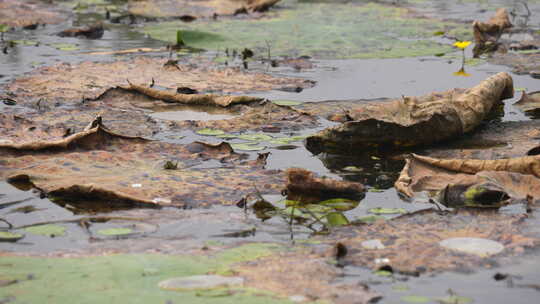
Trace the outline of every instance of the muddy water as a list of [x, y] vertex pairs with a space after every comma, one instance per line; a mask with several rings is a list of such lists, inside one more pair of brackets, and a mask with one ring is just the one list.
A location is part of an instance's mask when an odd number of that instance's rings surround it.
[[[354, 99], [366, 99], [424, 94], [456, 87], [471, 87], [492, 74], [502, 71], [509, 71], [509, 68], [485, 63], [465, 67], [469, 77], [454, 76], [461, 66], [460, 53], [441, 58], [434, 57], [369, 60], [314, 60], [315, 68], [306, 70], [270, 69], [271, 73], [308, 78], [317, 81], [316, 87], [297, 93], [275, 91], [258, 94], [264, 98], [315, 102], [327, 100]], [[449, 289], [459, 295], [476, 299], [476, 303], [533, 303], [538, 297], [538, 290], [523, 285], [540, 283], [538, 253], [530, 253], [521, 261], [515, 261], [493, 270], [483, 270], [473, 274], [445, 273], [430, 277], [386, 279], [377, 277], [362, 269], [346, 268], [343, 280], [364, 282], [385, 295], [381, 303], [400, 303], [403, 295], [418, 295], [432, 297], [444, 297]], [[239, 208], [232, 206], [190, 211], [167, 209], [153, 211], [154, 217], [164, 220], [158, 231], [148, 236], [144, 244], [133, 243], [133, 251], [165, 241], [182, 240], [183, 245], [199, 246], [209, 239], [225, 243], [240, 240], [285, 242], [309, 238], [311, 232], [303, 227], [294, 226], [291, 231], [284, 219], [276, 218], [263, 222]], [[112, 60], [111, 56], [88, 55], [89, 52], [117, 50], [141, 47], [159, 48], [165, 45], [161, 42], [152, 40], [123, 26], [111, 26], [101, 40], [85, 40], [73, 38], [60, 38], [52, 34], [66, 28], [66, 23], [30, 31], [21, 31], [6, 34], [10, 39], [40, 41], [40, 46], [18, 46], [9, 50], [9, 54], [0, 56], [0, 82], [6, 82], [39, 66], [65, 62], [75, 63], [85, 60]], [[268, 149], [272, 154], [268, 161], [268, 168], [283, 169], [295, 166], [305, 168], [326, 176], [364, 182], [371, 189], [358, 207], [344, 214], [351, 220], [367, 215], [372, 207], [402, 208], [413, 211], [428, 207], [423, 201], [404, 203], [391, 186], [402, 164], [379, 164], [375, 161], [366, 163], [353, 156], [345, 157], [322, 155], [314, 156], [300, 143], [294, 143], [298, 148], [290, 150]], [[18, 204], [1, 210], [2, 218], [19, 225], [59, 220], [71, 220], [88, 214], [68, 204], [56, 204], [47, 199], [40, 198], [38, 191], [20, 190], [6, 183], [0, 183], [0, 204], [17, 200], [26, 200]], [[92, 239], [75, 223], [69, 223], [67, 237], [53, 238], [30, 235], [16, 244], [0, 243], [0, 250], [41, 253], [62, 250], [74, 250], [92, 247]], [[423, 7], [422, 13], [440, 16], [442, 11], [449, 18], [465, 20], [488, 16], [491, 8], [482, 9], [482, 1], [465, 1], [459, 6], [445, 5], [445, 0]], [[188, 119], [197, 120], [223, 119], [226, 114], [176, 109], [176, 111], [156, 112], [151, 116], [166, 120]], [[513, 75], [515, 87], [532, 91], [540, 89], [540, 81], [527, 76]], [[208, 141], [217, 140], [187, 132], [167, 138], [167, 134], [157, 135], [168, 141], [185, 143], [203, 139]], [[529, 120], [521, 112], [511, 105], [517, 98], [505, 101], [504, 121]], [[522, 276], [513, 280], [513, 285], [507, 281], [497, 282], [492, 277], [497, 271]], [[37, 210], [31, 213], [9, 213], [17, 207], [33, 205]], [[367, 171], [361, 175], [340, 170], [348, 166], [364, 167]], [[113, 211], [115, 215], [136, 217], [140, 211], [134, 210]], [[77, 50], [63, 51], [58, 49], [58, 43], [71, 44]], [[537, 13], [526, 22], [538, 25]], [[539, 223], [538, 214], [534, 214], [530, 220]], [[279, 196], [267, 198], [271, 201], [281, 200]], [[396, 288], [397, 285], [406, 285], [407, 289]], [[95, 224], [106, 229], [108, 224]], [[111, 248], [115, 247], [114, 242], [108, 242]], [[156, 53], [161, 57], [166, 53]], [[200, 226], [201, 221], [208, 223]]]

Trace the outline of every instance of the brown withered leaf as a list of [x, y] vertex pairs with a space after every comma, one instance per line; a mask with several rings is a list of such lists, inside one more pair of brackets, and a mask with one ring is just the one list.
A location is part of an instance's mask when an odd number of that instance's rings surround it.
[[528, 93], [524, 91], [523, 90], [520, 100], [513, 104], [516, 106], [521, 110], [525, 112], [528, 112], [534, 114], [540, 112], [540, 91], [537, 91]]
[[135, 85], [128, 81], [129, 85], [123, 89], [132, 90], [149, 97], [167, 102], [192, 105], [212, 105], [224, 107], [236, 104], [245, 104], [260, 101], [262, 101], [262, 98], [243, 96], [222, 96], [211, 94], [185, 94], [179, 93], [175, 90], [161, 90], [141, 85]]
[[129, 13], [139, 16], [158, 18], [185, 17], [186, 16], [198, 18], [205, 18], [212, 17], [216, 15], [234, 15], [239, 13], [262, 12], [266, 11], [272, 6], [281, 0], [201, 0], [197, 1], [177, 0], [168, 0], [144, 1], [130, 1], [128, 7]]
[[362, 184], [354, 182], [344, 181], [340, 181], [328, 178], [322, 178], [316, 177], [314, 173], [304, 169], [298, 168], [291, 168], [286, 171], [288, 181], [286, 186], [287, 196], [288, 199], [298, 201], [305, 203], [314, 203], [334, 198], [363, 199], [365, 190]]
[[[467, 159], [438, 159], [413, 154], [407, 161], [395, 185], [396, 189], [408, 197], [414, 196], [416, 192], [429, 191], [442, 191], [449, 188], [452, 193], [443, 193], [446, 202], [451, 201], [451, 205], [459, 204], [480, 206], [483, 204], [497, 206], [501, 201], [510, 198], [517, 201], [526, 199], [530, 197], [534, 200], [540, 199], [540, 156], [530, 156], [507, 159], [489, 160]], [[498, 195], [498, 197], [481, 197], [489, 194]]]
[[[119, 135], [105, 128], [98, 117], [85, 130], [63, 138], [51, 133], [46, 141], [29, 142], [24, 136], [19, 143], [14, 136], [10, 137], [10, 142], [2, 141], [0, 148], [3, 156], [0, 162], [0, 177], [10, 180], [31, 182], [35, 187], [52, 196], [75, 201], [105, 200], [111, 205], [127, 206], [138, 205], [151, 207], [155, 206], [200, 207], [215, 204], [229, 204], [254, 191], [255, 187], [263, 193], [279, 193], [284, 183], [284, 176], [280, 171], [263, 169], [265, 162], [264, 158], [253, 161], [245, 161], [246, 155], [235, 153], [228, 143], [213, 145], [197, 142], [187, 145], [179, 145], [150, 141], [144, 138]], [[173, 166], [166, 166], [167, 162], [172, 162]], [[164, 169], [177, 166], [177, 169]], [[17, 134], [22, 132], [11, 132]]]
[[469, 132], [475, 129], [490, 112], [494, 106], [502, 100], [513, 96], [513, 81], [509, 74], [502, 72], [488, 78], [473, 88], [466, 90], [456, 89], [440, 93], [434, 93], [419, 98], [411, 97], [405, 97], [401, 100], [376, 104], [370, 104], [349, 109], [346, 114], [347, 121], [337, 126], [326, 129], [308, 138], [306, 145], [309, 150], [317, 154], [326, 150], [345, 150], [368, 146], [389, 145], [399, 147], [407, 147], [438, 142], [447, 139]]
[[201, 60], [185, 63], [178, 63], [159, 58], [137, 57], [126, 61], [104, 62], [85, 62], [75, 65], [66, 63], [38, 69], [27, 77], [20, 78], [6, 85], [5, 90], [17, 94], [14, 98], [21, 104], [26, 105], [42, 98], [43, 104], [53, 104], [59, 101], [70, 103], [78, 103], [85, 99], [96, 99], [109, 89], [121, 86], [129, 86], [129, 82], [136, 85], [147, 86], [153, 83], [156, 87], [175, 91], [179, 87], [189, 87], [202, 93], [211, 92], [218, 92], [222, 94], [278, 89], [289, 86], [298, 87], [311, 87], [313, 83], [302, 79], [292, 78], [278, 78], [266, 74], [246, 72], [235, 68], [215, 68], [210, 61]]
[[528, 54], [518, 53], [512, 52], [504, 53], [497, 52], [488, 60], [494, 64], [504, 65], [512, 67], [512, 72], [519, 75], [524, 74], [529, 74], [533, 77], [538, 78], [540, 71], [540, 53], [534, 53]]
[[[462, 209], [453, 214], [440, 214], [433, 210], [426, 210], [402, 216], [391, 221], [378, 221], [373, 224], [340, 228], [331, 237], [348, 247], [348, 254], [343, 259], [343, 263], [371, 268], [375, 270], [385, 265], [391, 266], [394, 271], [410, 274], [448, 270], [468, 271], [480, 267], [492, 267], [493, 260], [501, 261], [505, 257], [523, 253], [523, 248], [530, 248], [540, 245], [540, 239], [524, 232], [526, 215], [506, 215], [498, 213], [494, 210], [470, 210]], [[439, 245], [439, 241], [454, 237], [470, 237], [483, 238], [499, 242], [505, 247], [504, 251], [496, 256], [492, 256], [488, 259], [471, 254], [465, 254], [448, 250]], [[386, 248], [368, 250], [359, 245], [365, 240], [379, 239]], [[387, 258], [389, 262], [380, 262]]]
[[93, 25], [85, 27], [79, 28], [72, 28], [62, 31], [58, 34], [58, 36], [63, 37], [76, 37], [81, 36], [90, 39], [98, 39], [102, 37], [104, 33], [104, 27], [102, 23], [98, 23]]
[[311, 253], [307, 250], [298, 250], [292, 253], [280, 253], [251, 262], [241, 264], [233, 269], [246, 279], [246, 284], [250, 287], [271, 291], [283, 296], [301, 295], [310, 300], [326, 300], [336, 303], [350, 304], [355, 303], [373, 303], [380, 295], [364, 286], [357, 284], [337, 284], [332, 282], [340, 275], [340, 269], [329, 263], [327, 257]]
[[[276, 128], [282, 131], [303, 129], [318, 126], [318, 118], [286, 106], [280, 106], [267, 101], [255, 102], [258, 98], [242, 97], [219, 97], [213, 100], [226, 103], [234, 102], [225, 108], [206, 105], [185, 105], [155, 99], [136, 91], [119, 88], [114, 88], [107, 91], [97, 99], [87, 104], [87, 108], [106, 109], [112, 120], [111, 128], [115, 130], [122, 130], [120, 122], [126, 119], [132, 120], [141, 115], [140, 111], [199, 111], [212, 114], [221, 114], [230, 115], [228, 119], [204, 120], [189, 120], [189, 116], [183, 121], [170, 121], [166, 124], [161, 126], [162, 131], [198, 130], [204, 128], [220, 129], [228, 132], [255, 131], [262, 131], [266, 128]], [[154, 125], [151, 120], [145, 122], [141, 119], [137, 119], [140, 123], [133, 129], [137, 129], [146, 125], [153, 130]], [[114, 115], [119, 110], [124, 111], [126, 116]], [[175, 94], [171, 92], [171, 94], [188, 98], [193, 95]], [[253, 101], [248, 104], [243, 104], [243, 101]]]
[[5, 24], [11, 27], [22, 27], [35, 26], [41, 24], [55, 24], [64, 20], [66, 18], [57, 10], [55, 10], [53, 6], [45, 4], [41, 1], [2, 0], [4, 1], [0, 1], [0, 24]]
[[495, 15], [486, 22], [474, 21], [473, 24], [473, 31], [475, 43], [475, 46], [473, 50], [474, 57], [478, 57], [483, 53], [496, 51], [498, 47], [498, 41], [504, 31], [512, 27], [509, 17], [508, 12], [505, 8], [500, 8], [496, 11]]
[[540, 139], [540, 121], [536, 120], [531, 120], [527, 121], [492, 122], [472, 133], [467, 134], [444, 144], [444, 146], [432, 147], [422, 150], [423, 155], [439, 158], [474, 159], [498, 159], [518, 157], [529, 155], [528, 152], [537, 146]]

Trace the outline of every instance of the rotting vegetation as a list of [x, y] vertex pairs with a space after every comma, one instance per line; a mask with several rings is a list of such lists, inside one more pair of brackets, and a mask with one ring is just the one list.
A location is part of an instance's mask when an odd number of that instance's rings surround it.
[[[218, 66], [216, 57], [192, 56], [173, 58], [174, 52], [211, 45], [220, 39], [202, 41], [177, 38], [187, 31], [175, 29], [176, 45], [168, 46], [169, 57], [137, 57], [109, 62], [64, 63], [43, 68], [3, 85], [1, 99], [5, 106], [0, 121], [4, 131], [0, 137], [0, 178], [33, 189], [67, 209], [110, 214], [13, 226], [7, 213], [0, 214], [0, 239], [17, 246], [34, 237], [64, 239], [75, 224], [87, 235], [89, 246], [77, 251], [63, 249], [49, 254], [57, 257], [44, 259], [2, 253], [9, 262], [0, 276], [0, 291], [7, 291], [7, 301], [23, 301], [50, 296], [63, 303], [80, 293], [81, 280], [91, 280], [96, 298], [120, 297], [146, 301], [149, 296], [167, 301], [205, 302], [210, 299], [219, 303], [296, 302], [372, 303], [382, 296], [367, 286], [372, 283], [335, 283], [346, 274], [345, 267], [362, 267], [395, 279], [451, 270], [469, 271], [509, 263], [540, 244], [538, 233], [531, 229], [528, 214], [538, 207], [538, 122], [531, 121], [485, 126], [487, 119], [514, 90], [512, 77], [506, 73], [495, 74], [474, 87], [393, 100], [335, 101], [317, 103], [273, 102], [249, 94], [277, 89], [300, 91], [316, 84], [309, 80], [251, 71], [246, 64], [262, 57], [259, 48], [244, 48], [243, 68]], [[182, 234], [160, 235], [161, 231], [204, 217], [206, 227], [224, 215], [213, 215], [214, 209], [197, 214], [192, 210], [227, 205], [227, 216], [253, 215], [265, 222], [283, 218], [282, 232], [295, 240], [295, 227], [305, 228], [318, 237], [275, 249], [273, 244], [252, 244], [250, 239], [228, 245], [196, 242]], [[309, 5], [322, 11], [328, 3], [302, 3], [300, 10], [284, 0], [267, 13], [259, 14], [277, 1], [243, 1], [232, 11], [193, 9], [188, 18], [167, 9], [165, 18], [205, 19], [195, 27], [222, 26], [224, 30], [282, 18], [294, 21]], [[352, 150], [363, 150], [355, 156], [377, 169], [341, 165], [338, 157], [323, 152], [320, 158], [330, 170], [365, 177], [361, 183], [331, 179], [300, 168], [285, 171], [264, 168], [273, 157], [268, 147], [286, 147], [307, 137], [306, 147], [315, 153], [327, 151], [350, 154]], [[335, 6], [339, 14], [352, 10], [364, 14], [375, 11], [396, 27], [411, 23], [433, 30], [442, 28], [448, 38], [464, 25], [414, 18], [407, 9], [379, 4], [355, 3]], [[424, 198], [427, 210], [405, 214], [409, 208], [369, 208], [370, 217], [354, 218], [346, 213], [357, 208], [369, 192], [385, 191], [396, 176], [395, 188], [409, 200]], [[265, 64], [292, 61], [275, 55], [308, 53], [319, 58], [374, 56], [373, 50], [355, 45], [348, 48], [322, 37], [331, 47], [314, 50], [302, 47], [292, 50], [269, 44]], [[215, 274], [244, 279], [245, 285], [207, 290], [159, 290], [164, 279]], [[151, 118], [148, 114], [159, 108], [173, 109], [181, 104], [186, 109], [218, 109], [232, 115], [228, 119], [171, 121]], [[376, 57], [394, 57], [427, 54], [450, 47], [431, 40], [421, 31], [412, 45], [386, 48], [384, 41], [377, 45]], [[489, 240], [499, 248], [492, 253], [476, 254], [442, 246], [457, 238]], [[250, 238], [263, 229], [258, 224], [218, 235], [223, 238]], [[129, 13], [151, 19], [147, 1], [129, 1]], [[536, 110], [536, 92], [524, 93], [518, 106], [528, 113]], [[10, 209], [22, 200], [0, 204], [10, 214], [39, 212], [33, 205]], [[292, 65], [310, 63], [295, 70], [315, 68], [307, 58], [300, 56]], [[515, 215], [498, 211], [505, 206], [523, 207]], [[185, 1], [158, 1], [165, 8], [170, 4], [185, 9]], [[334, 125], [310, 137], [306, 133], [330, 124]], [[528, 65], [536, 54], [519, 54]], [[52, 294], [57, 285], [71, 291]], [[178, 136], [175, 140], [164, 140], [163, 134]], [[430, 156], [403, 155], [410, 151]], [[499, 43], [500, 31], [490, 43]], [[131, 50], [110, 53], [131, 55]], [[400, 47], [411, 49], [402, 54]], [[233, 16], [245, 12], [250, 16]]]

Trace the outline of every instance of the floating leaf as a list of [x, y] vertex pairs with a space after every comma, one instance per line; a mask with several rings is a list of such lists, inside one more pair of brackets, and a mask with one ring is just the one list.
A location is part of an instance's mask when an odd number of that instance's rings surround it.
[[18, 45], [31, 46], [35, 46], [39, 45], [39, 42], [35, 41], [27, 40], [12, 40], [12, 42]]
[[452, 295], [442, 298], [437, 298], [436, 301], [442, 304], [465, 304], [472, 303], [473, 301], [473, 299], [466, 297], [454, 295]]
[[3, 33], [9, 31], [10, 27], [6, 24], [0, 24], [0, 33]]
[[162, 289], [169, 290], [195, 290], [199, 289], [206, 290], [227, 287], [238, 286], [242, 286], [244, 282], [244, 279], [240, 277], [229, 277], [217, 275], [194, 275], [196, 276], [191, 276], [174, 278], [159, 282], [158, 286]]
[[265, 134], [258, 133], [256, 134], [243, 134], [238, 136], [239, 139], [253, 141], [267, 141], [273, 139], [273, 137]]
[[0, 231], [0, 242], [15, 242], [23, 238], [24, 236], [23, 234], [8, 232], [4, 231]]
[[205, 290], [197, 291], [196, 296], [199, 297], [203, 297], [212, 298], [228, 296], [232, 295], [233, 292], [230, 290], [225, 288], [223, 289]]
[[392, 288], [393, 290], [398, 291], [407, 291], [411, 289], [406, 285], [394, 285]]
[[439, 298], [435, 300], [438, 300], [436, 301], [442, 304], [466, 304], [474, 302], [472, 301], [474, 300], [470, 298], [453, 295], [443, 298]]
[[293, 106], [302, 104], [302, 102], [286, 100], [276, 100], [272, 101], [274, 104], [284, 106]]
[[47, 225], [42, 225], [29, 227], [24, 229], [26, 231], [33, 234], [48, 236], [52, 237], [63, 236], [65, 233], [65, 227], [57, 225], [49, 224], [45, 224]]
[[497, 254], [504, 250], [504, 245], [498, 242], [492, 240], [480, 238], [464, 237], [459, 237], [455, 238], [451, 238], [443, 240], [439, 244], [444, 247], [448, 249], [459, 251], [466, 253], [473, 254], [483, 257], [492, 255]]
[[99, 234], [106, 236], [123, 236], [128, 235], [134, 233], [134, 232], [132, 229], [128, 228], [110, 228], [106, 229], [103, 229], [98, 231], [98, 235]]
[[443, 31], [437, 31], [432, 34], [435, 36], [441, 36], [445, 34], [445, 32]]
[[349, 166], [342, 168], [343, 171], [354, 172], [362, 172], [363, 170], [364, 169], [359, 167], [353, 166]]
[[227, 139], [231, 139], [238, 138], [238, 135], [230, 134], [223, 134], [215, 136], [218, 138]]
[[223, 135], [226, 133], [223, 131], [218, 129], [204, 128], [205, 129], [197, 130], [196, 132], [197, 134], [211, 136]]
[[331, 199], [323, 201], [318, 203], [320, 205], [326, 206], [338, 211], [347, 211], [355, 208], [358, 206], [359, 202], [354, 200], [339, 198], [335, 198], [337, 199]]
[[337, 227], [342, 226], [350, 224], [349, 223], [348, 219], [341, 213], [337, 212], [331, 212], [326, 215], [326, 219], [329, 227]]
[[285, 216], [290, 217], [292, 216], [294, 218], [303, 218], [308, 219], [312, 217], [310, 215], [303, 212], [297, 208], [293, 207], [288, 207], [284, 209], [283, 208], [282, 212]]
[[376, 275], [378, 276], [385, 277], [390, 277], [394, 274], [392, 272], [385, 270], [379, 270], [372, 273]]
[[431, 299], [427, 297], [423, 296], [409, 295], [411, 296], [404, 296], [400, 298], [401, 301], [409, 303], [427, 303], [431, 301]]
[[374, 214], [404, 214], [408, 212], [405, 209], [401, 208], [383, 208], [380, 207], [376, 208], [372, 208], [367, 211]]
[[71, 44], [63, 43], [54, 43], [56, 44], [51, 44], [51, 46], [59, 50], [64, 51], [72, 51], [79, 50], [79, 47], [75, 45]]
[[259, 146], [255, 144], [237, 143], [235, 144], [231, 144], [231, 146], [234, 150], [253, 151], [258, 151], [263, 150], [267, 147], [263, 146]]

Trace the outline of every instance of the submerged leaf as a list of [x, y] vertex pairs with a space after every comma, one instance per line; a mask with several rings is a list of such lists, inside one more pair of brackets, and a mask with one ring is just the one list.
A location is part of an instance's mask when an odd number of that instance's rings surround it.
[[375, 208], [372, 208], [367, 211], [374, 214], [404, 214], [408, 212], [405, 209], [401, 208], [388, 208], [379, 207]]
[[259, 133], [257, 134], [243, 134], [238, 136], [239, 139], [253, 141], [268, 141], [272, 139], [274, 137], [265, 134]]
[[473, 299], [466, 297], [455, 295], [451, 295], [443, 298], [437, 298], [436, 301], [442, 304], [465, 304], [472, 303], [473, 301]]
[[225, 133], [224, 131], [216, 129], [204, 128], [205, 129], [197, 130], [196, 132], [197, 134], [211, 136], [224, 135]]
[[402, 301], [408, 303], [427, 303], [431, 301], [432, 300], [428, 297], [422, 296], [411, 295], [409, 296], [403, 296], [399, 299]]
[[175, 278], [170, 279], [159, 282], [158, 286], [162, 289], [169, 290], [183, 291], [190, 290], [196, 290], [200, 289], [205, 290], [226, 287], [242, 286], [244, 283], [244, 279], [240, 277], [228, 277], [216, 275], [194, 275], [196, 276], [191, 276]]
[[57, 225], [51, 224], [45, 224], [47, 225], [42, 225], [29, 227], [24, 229], [26, 231], [33, 234], [48, 236], [52, 237], [63, 236], [65, 233], [65, 227]]

